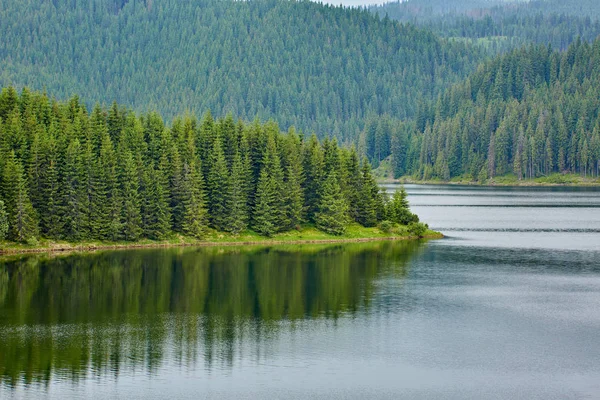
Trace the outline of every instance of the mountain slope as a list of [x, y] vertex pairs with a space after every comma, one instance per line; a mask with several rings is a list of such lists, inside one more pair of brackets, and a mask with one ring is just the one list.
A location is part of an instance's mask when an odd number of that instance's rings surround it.
[[513, 174], [519, 179], [566, 172], [597, 176], [600, 170], [600, 49], [600, 37], [591, 44], [578, 40], [562, 53], [543, 46], [528, 47], [497, 58], [481, 67], [466, 81], [449, 89], [435, 102], [423, 107], [414, 122], [395, 127], [401, 134], [393, 136], [391, 149], [396, 175], [411, 174], [422, 179], [440, 178], [446, 180], [456, 177], [481, 181], [506, 174]]
[[332, 133], [344, 140], [353, 139], [367, 113], [389, 113], [401, 119], [414, 115], [418, 98], [430, 98], [474, 69], [480, 54], [466, 45], [446, 42], [427, 32], [376, 17], [364, 10], [325, 6], [310, 2], [262, 0], [247, 1], [187, 0], [122, 0], [81, 2], [72, 0], [30, 2], [0, 1], [1, 16], [0, 21], [0, 85], [28, 86], [35, 89], [44, 89], [64, 100], [74, 93], [85, 93], [87, 102], [116, 102], [132, 105], [138, 112], [154, 107], [168, 119], [184, 108], [197, 113], [210, 108], [216, 116], [230, 112], [244, 119], [275, 118], [285, 128], [291, 125], [323, 134]]
[[390, 18], [405, 22], [409, 22], [427, 29], [443, 37], [467, 40], [472, 43], [477, 43], [493, 53], [505, 52], [531, 43], [546, 44], [551, 43], [554, 48], [564, 49], [578, 37], [590, 41], [600, 34], [600, 3], [582, 5], [580, 1], [551, 1], [511, 2], [476, 0], [461, 2], [452, 1], [441, 3], [435, 0], [409, 0], [404, 2], [387, 3], [381, 6], [372, 6], [371, 10], [383, 17], [387, 14]]

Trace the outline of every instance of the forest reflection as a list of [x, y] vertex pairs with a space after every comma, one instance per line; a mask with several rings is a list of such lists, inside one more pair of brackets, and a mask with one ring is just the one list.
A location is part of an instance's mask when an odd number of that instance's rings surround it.
[[39, 255], [0, 259], [0, 384], [11, 386], [21, 383], [46, 382], [56, 377], [76, 381], [89, 376], [118, 376], [123, 370], [153, 373], [165, 362], [181, 365], [195, 365], [201, 362], [209, 369], [216, 363], [227, 368], [233, 365], [236, 348], [251, 343], [267, 343], [283, 329], [294, 329], [294, 324], [319, 319], [335, 319], [369, 310], [376, 279], [390, 275], [402, 278], [407, 272], [408, 262], [421, 245], [418, 241], [337, 245], [225, 248], [182, 248], [105, 252], [51, 257]]

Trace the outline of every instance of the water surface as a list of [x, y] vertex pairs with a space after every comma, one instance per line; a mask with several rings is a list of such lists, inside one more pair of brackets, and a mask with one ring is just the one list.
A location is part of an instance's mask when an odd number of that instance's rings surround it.
[[414, 211], [449, 238], [437, 241], [310, 246], [138, 250], [52, 257], [34, 256], [5, 258], [0, 261], [0, 398], [280, 398], [291, 399], [318, 398], [505, 399], [600, 399], [600, 191], [592, 189], [495, 189], [446, 186], [407, 186]]

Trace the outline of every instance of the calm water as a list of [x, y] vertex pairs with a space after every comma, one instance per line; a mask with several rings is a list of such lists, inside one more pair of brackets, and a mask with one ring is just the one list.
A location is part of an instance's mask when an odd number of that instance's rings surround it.
[[246, 399], [267, 398], [300, 399], [310, 398], [511, 399], [600, 399], [600, 190], [573, 189], [495, 189], [437, 186], [407, 186], [413, 209], [434, 228], [442, 231], [449, 237], [439, 241], [263, 248], [141, 250], [55, 257], [8, 258], [0, 260], [0, 398], [225, 398]]

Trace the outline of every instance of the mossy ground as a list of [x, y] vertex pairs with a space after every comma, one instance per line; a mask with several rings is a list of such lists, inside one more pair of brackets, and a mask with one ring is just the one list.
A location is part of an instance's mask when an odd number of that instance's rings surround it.
[[[131, 248], [185, 246], [251, 245], [256, 244], [287, 244], [352, 242], [378, 240], [388, 240], [413, 239], [405, 226], [395, 226], [390, 232], [385, 232], [376, 227], [366, 228], [358, 224], [353, 224], [347, 227], [346, 233], [340, 236], [331, 235], [317, 229], [313, 226], [307, 225], [298, 230], [277, 234], [270, 237], [262, 236], [250, 230], [237, 235], [213, 231], [208, 231], [203, 239], [198, 239], [175, 234], [164, 240], [155, 240], [145, 239], [134, 242], [120, 241], [115, 242], [98, 240], [77, 242], [59, 241], [41, 239], [34, 243], [0, 242], [0, 252], [4, 254], [34, 252], [84, 250]], [[444, 237], [438, 232], [429, 230], [422, 236], [432, 239]]]

